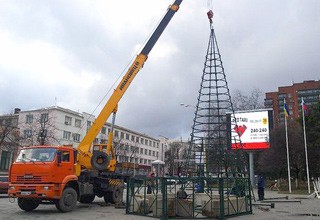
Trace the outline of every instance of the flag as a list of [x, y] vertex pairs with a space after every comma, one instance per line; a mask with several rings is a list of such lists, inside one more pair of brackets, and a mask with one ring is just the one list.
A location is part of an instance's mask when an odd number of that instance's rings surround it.
[[288, 117], [290, 114], [289, 109], [288, 111], [288, 107], [284, 98], [284, 107], [283, 105], [284, 113], [285, 117]]
[[309, 110], [308, 109], [308, 108], [304, 101], [303, 96], [302, 99], [301, 103], [302, 109], [304, 111], [304, 115], [305, 113], [307, 115]]

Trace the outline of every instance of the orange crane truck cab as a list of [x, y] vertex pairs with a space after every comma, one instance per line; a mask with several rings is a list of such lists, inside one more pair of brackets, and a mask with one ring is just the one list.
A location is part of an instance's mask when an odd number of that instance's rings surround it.
[[38, 207], [38, 206], [42, 200], [46, 200], [54, 202], [57, 208], [62, 211], [70, 211], [76, 205], [77, 199], [73, 200], [68, 200], [68, 197], [72, 196], [76, 198], [79, 193], [79, 189], [78, 178], [75, 174], [76, 151], [72, 147], [60, 146], [35, 146], [22, 149], [19, 154], [16, 160], [10, 168], [10, 177], [9, 196], [18, 198], [18, 204], [20, 208], [26, 211], [30, 211]]
[[[74, 209], [78, 201], [82, 203], [90, 203], [94, 200], [95, 196], [104, 197], [105, 203], [122, 203], [123, 198], [124, 180], [124, 175], [115, 173], [116, 163], [116, 155], [113, 146], [113, 127], [115, 123], [115, 118], [119, 102], [131, 83], [146, 61], [150, 52], [175, 13], [183, 0], [175, 0], [173, 4], [169, 6], [168, 10], [141, 51], [133, 62], [94, 122], [76, 149], [65, 146], [38, 146], [26, 147], [21, 150], [15, 162], [11, 165], [9, 175], [9, 188], [8, 193], [9, 197], [17, 198], [19, 207], [23, 210], [27, 211], [31, 211], [38, 207], [40, 203], [49, 202], [55, 204], [58, 210], [65, 212], [70, 211]], [[111, 131], [110, 131], [107, 144], [93, 145], [94, 140], [112, 113]]]

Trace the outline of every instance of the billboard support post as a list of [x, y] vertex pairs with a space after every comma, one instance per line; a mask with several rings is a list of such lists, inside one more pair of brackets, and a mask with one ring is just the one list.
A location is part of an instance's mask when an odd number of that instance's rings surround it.
[[249, 157], [249, 173], [251, 185], [253, 188], [254, 184], [254, 168], [253, 155], [253, 151], [248, 151]]

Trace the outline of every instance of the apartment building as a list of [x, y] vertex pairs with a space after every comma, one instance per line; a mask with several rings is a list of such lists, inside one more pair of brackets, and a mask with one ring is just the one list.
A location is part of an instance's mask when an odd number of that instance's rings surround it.
[[278, 91], [273, 92], [269, 92], [265, 94], [265, 108], [272, 108], [274, 112], [274, 121], [275, 125], [284, 123], [284, 112], [283, 108], [284, 104], [284, 98], [289, 110], [290, 116], [289, 114], [289, 119], [298, 119], [301, 115], [301, 104], [302, 98], [307, 106], [309, 107], [314, 104], [315, 104], [319, 101], [320, 93], [320, 81], [311, 80], [298, 83], [294, 83], [290, 86], [286, 86], [278, 87]]
[[[52, 107], [22, 111], [19, 109], [14, 113], [17, 120], [17, 125], [20, 135], [20, 146], [43, 145], [71, 145], [76, 148], [91, 126], [95, 119], [95, 116], [87, 113], [81, 113], [68, 109], [57, 106]], [[147, 135], [119, 126], [115, 125], [114, 130], [114, 145], [118, 162], [117, 167], [118, 172], [126, 173], [145, 174], [151, 170], [153, 160], [161, 159], [163, 154], [159, 139], [154, 138]], [[111, 129], [111, 123], [105, 123], [105, 125], [98, 134], [94, 142], [100, 144], [107, 143], [109, 133]]]

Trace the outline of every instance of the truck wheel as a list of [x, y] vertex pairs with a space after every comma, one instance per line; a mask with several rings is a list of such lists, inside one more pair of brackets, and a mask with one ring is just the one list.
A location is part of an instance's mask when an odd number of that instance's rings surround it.
[[81, 196], [80, 199], [80, 203], [83, 203], [88, 204], [93, 202], [95, 198], [95, 195], [83, 195], [85, 196]]
[[95, 152], [91, 158], [91, 165], [96, 169], [102, 171], [102, 170], [106, 170], [109, 164], [110, 160], [109, 156], [106, 153], [102, 152]]
[[41, 202], [35, 199], [27, 198], [18, 198], [18, 206], [23, 210], [28, 212], [33, 210], [36, 209], [39, 205], [40, 203]]
[[123, 200], [123, 187], [119, 186], [115, 186], [113, 190], [113, 202], [116, 204], [121, 203]]
[[122, 202], [123, 200], [123, 187], [119, 186], [115, 186], [113, 189], [113, 191], [108, 191], [104, 196], [104, 200], [108, 205], [108, 203], [117, 204]]
[[76, 191], [72, 188], [70, 187], [66, 187], [68, 188], [65, 188], [60, 199], [56, 202], [56, 206], [59, 211], [63, 212], [67, 212], [72, 211], [75, 207], [77, 203], [77, 195]]

